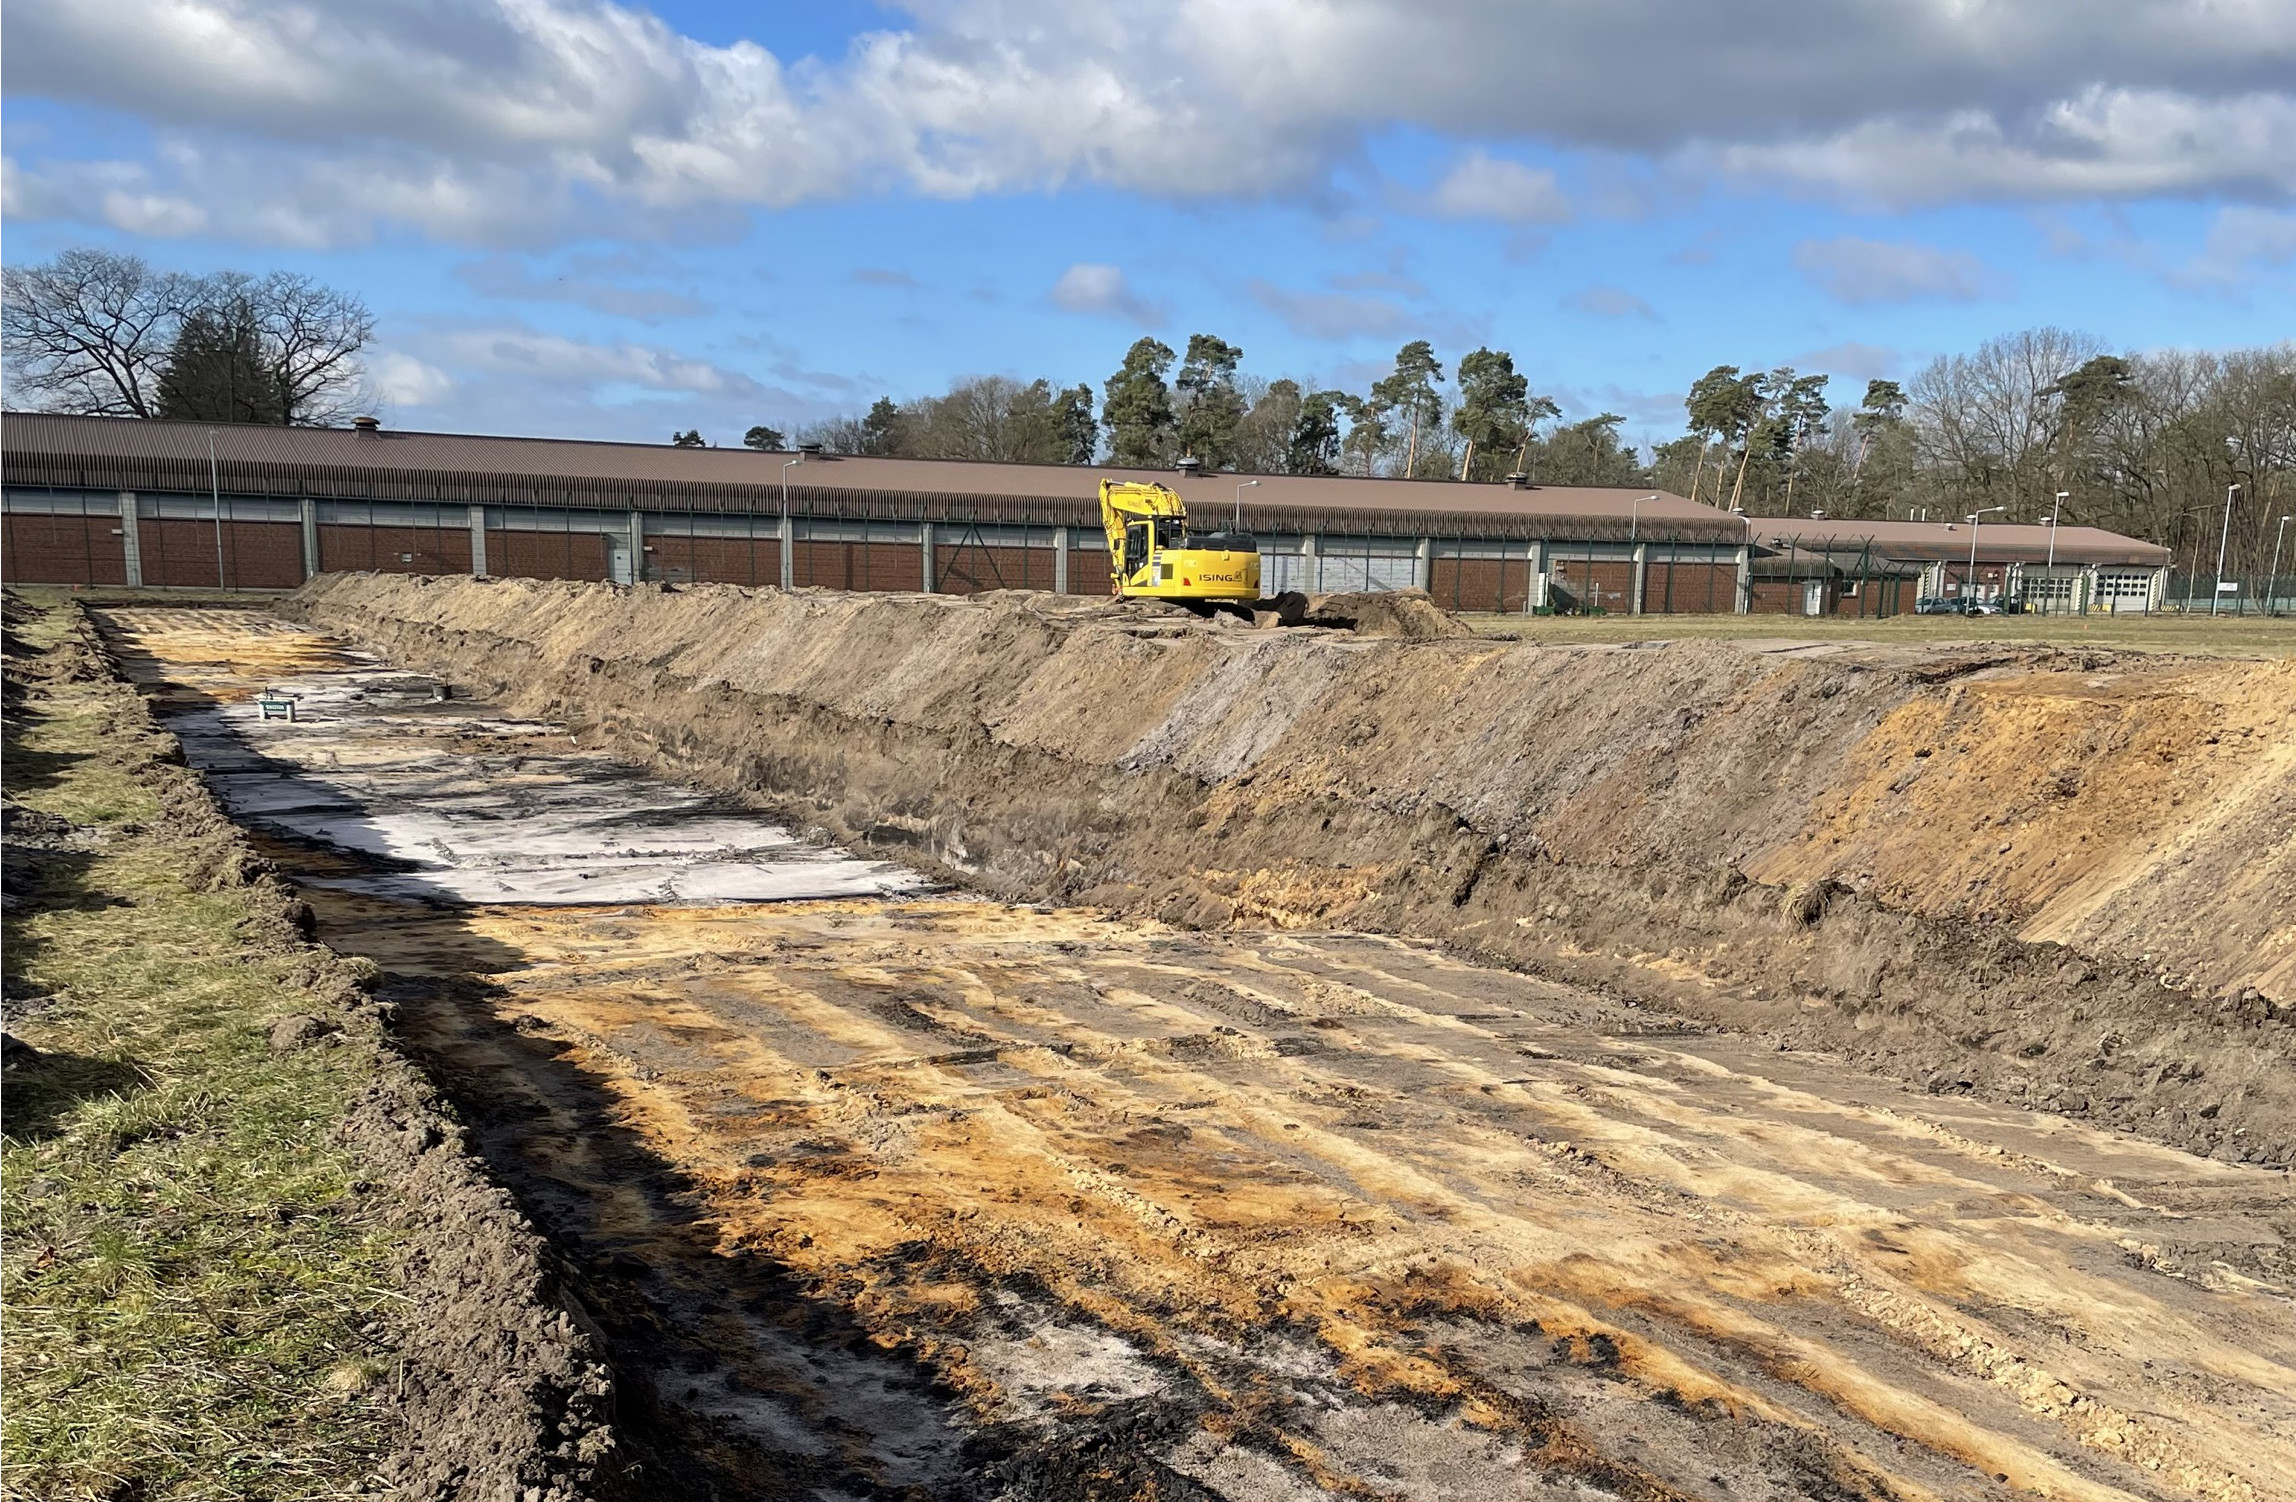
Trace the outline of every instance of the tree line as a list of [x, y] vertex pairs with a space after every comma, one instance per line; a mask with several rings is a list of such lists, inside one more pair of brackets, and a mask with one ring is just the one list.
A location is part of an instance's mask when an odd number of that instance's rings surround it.
[[[1939, 357], [1905, 381], [1868, 380], [1854, 406], [1834, 404], [1828, 375], [1720, 364], [1688, 385], [1683, 434], [1644, 450], [1622, 438], [1625, 417], [1609, 411], [1566, 423], [1557, 400], [1534, 392], [1509, 351], [1482, 346], [1447, 364], [1426, 339], [1404, 343], [1389, 370], [1358, 393], [1245, 372], [1240, 346], [1199, 332], [1180, 351], [1151, 336], [1136, 340], [1101, 386], [988, 376], [959, 379], [943, 394], [895, 401], [786, 433], [760, 423], [742, 442], [774, 451], [799, 441], [844, 454], [1166, 468], [1187, 456], [1212, 469], [1257, 474], [1385, 476], [1437, 480], [1660, 488], [1750, 515], [1949, 520], [1968, 515], [2102, 527], [2171, 546], [2182, 570], [2208, 563], [2231, 498], [2230, 568], [2261, 573], [2296, 498], [2296, 342], [2223, 352], [2115, 353], [2090, 336], [2044, 327], [1987, 340], [1973, 352]], [[358, 359], [374, 328], [363, 302], [294, 273], [163, 274], [135, 257], [82, 248], [35, 267], [7, 267], [1, 313], [11, 394], [54, 410], [197, 420], [321, 424], [343, 421], [371, 400]], [[688, 428], [673, 443], [702, 446], [703, 434]]]
[[30, 399], [46, 409], [88, 414], [219, 422], [320, 425], [342, 422], [372, 403], [359, 355], [372, 338], [374, 319], [362, 300], [299, 274], [277, 270], [260, 276], [229, 270], [201, 276], [157, 271], [135, 256], [84, 248], [65, 251], [46, 264], [6, 267], [0, 291], [0, 356], [6, 359], [12, 400]]

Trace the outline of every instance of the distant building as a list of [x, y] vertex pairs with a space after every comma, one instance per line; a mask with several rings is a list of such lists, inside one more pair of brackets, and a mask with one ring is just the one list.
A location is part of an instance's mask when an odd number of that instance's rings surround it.
[[[1181, 492], [1200, 521], [1236, 517], [1259, 538], [1267, 592], [1424, 587], [1441, 603], [1460, 610], [1893, 615], [1910, 609], [1930, 558], [1879, 532], [1893, 524], [1841, 524], [1821, 540], [1801, 524], [1747, 519], [1661, 491], [1350, 477], [1260, 476], [883, 458], [387, 431], [368, 418], [348, 429], [216, 425], [15, 413], [3, 419], [5, 578], [16, 582], [290, 589], [318, 572], [346, 570], [956, 592], [1018, 587], [1103, 595], [1110, 583], [1096, 500], [1100, 476], [1159, 480]], [[2108, 534], [2066, 528], [2061, 539], [2105, 539], [2063, 566], [2124, 573], [2162, 550]], [[1979, 573], [2026, 566], [2013, 527], [1984, 527]], [[2103, 572], [2080, 587], [2101, 600]]]
[[1773, 555], [1820, 554], [1832, 560], [1865, 556], [1917, 571], [1919, 597], [1992, 601], [2008, 598], [2051, 612], [2159, 610], [2164, 600], [2172, 554], [2164, 547], [2094, 528], [1982, 522], [1978, 524], [1819, 518], [1751, 518], [1755, 539]]

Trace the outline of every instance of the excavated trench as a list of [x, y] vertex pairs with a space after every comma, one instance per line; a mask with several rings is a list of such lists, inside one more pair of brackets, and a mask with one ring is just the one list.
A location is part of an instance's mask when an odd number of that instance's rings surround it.
[[[596, 591], [578, 612], [479, 586], [387, 602], [333, 580], [298, 607], [385, 647], [390, 665], [335, 638], [252, 613], [112, 611], [105, 631], [225, 802], [309, 893], [326, 943], [376, 961], [403, 1040], [460, 1106], [478, 1151], [552, 1243], [619, 1376], [624, 1480], [634, 1496], [1633, 1496], [2296, 1498], [2296, 1202], [2285, 1173], [2242, 1161], [2286, 1060], [2270, 937], [2256, 961], [2197, 937], [2173, 959], [2192, 990], [2099, 949], [2057, 951], [2045, 976], [2125, 1035], [2109, 1056], [2207, 1046], [2207, 1068], [2152, 1095], [2210, 1085], [2231, 1147], [2023, 1108], [2011, 1091], [1884, 1076], [1925, 1023], [1889, 1010], [1900, 959], [2009, 1016], [2044, 946], [1999, 934], [1973, 943], [1992, 979], [1943, 972], [1935, 922], [1882, 901], [1896, 847], [1879, 840], [1864, 891], [1599, 860], [1570, 864], [1563, 825], [1603, 826], [1560, 796], [1506, 828], [1459, 792], [1433, 810], [1375, 792], [1443, 778], [1364, 750], [1397, 730], [1358, 692], [1355, 741], [1322, 699], [1372, 673], [1448, 705], [1412, 728], [1423, 744], [1475, 733], [1486, 786], [1568, 750], [1473, 728], [1471, 669], [1498, 648], [1261, 634], [1027, 605], [848, 607]], [[1881, 997], [1809, 1021], [1808, 976], [1848, 950], [1879, 956]], [[1776, 719], [1776, 675], [1856, 684], [1842, 663], [1706, 667]], [[1860, 811], [1802, 790], [1803, 820], [1773, 837], [1857, 852]], [[625, 604], [803, 612], [772, 621], [611, 618]], [[1836, 759], [1849, 767], [1919, 690], [1863, 706]], [[1329, 732], [1351, 775], [1308, 778], [1286, 737]], [[1230, 718], [1190, 730], [1176, 655]], [[2240, 798], [2277, 753], [2269, 725], [2256, 756], [2209, 774]], [[791, 690], [787, 655], [801, 650], [849, 700]], [[947, 649], [965, 636], [992, 670], [952, 683]], [[1303, 700], [1280, 727], [1241, 713], [1253, 696]], [[259, 717], [261, 688], [298, 694], [295, 722]], [[2215, 989], [2250, 1008], [2156, 1015]], [[2069, 1037], [2092, 1022], [2034, 1015], [2014, 1026]], [[788, 834], [761, 802], [859, 853]], [[1678, 773], [1738, 787], [1685, 746]], [[718, 792], [632, 770], [643, 753]], [[700, 672], [669, 637], [717, 654]]]

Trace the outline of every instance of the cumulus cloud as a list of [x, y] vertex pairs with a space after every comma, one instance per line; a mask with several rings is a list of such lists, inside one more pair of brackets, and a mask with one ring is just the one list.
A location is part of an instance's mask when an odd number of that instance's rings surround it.
[[371, 375], [376, 393], [386, 402], [396, 407], [429, 407], [441, 402], [454, 393], [455, 383], [448, 373], [401, 351], [389, 350], [382, 353], [372, 362]]
[[1077, 263], [1070, 266], [1055, 283], [1049, 294], [1055, 304], [1071, 312], [1117, 316], [1138, 324], [1155, 325], [1163, 322], [1167, 312], [1162, 306], [1135, 293], [1120, 267], [1102, 263]]
[[1475, 151], [1460, 159], [1426, 196], [1424, 207], [1443, 218], [1484, 219], [1516, 224], [1565, 222], [1571, 217], [1571, 208], [1554, 172]]
[[[1461, 141], [1541, 143], [1890, 202], [2211, 194], [2260, 205], [2296, 196], [2296, 0], [2123, 0], [2106, 19], [2080, 0], [1987, 5], [1849, 0], [1817, 27], [1789, 0], [1616, 0], [1599, 6], [1544, 0], [1494, 10], [1485, 0], [1248, 0], [1231, 6], [1152, 0], [1115, 8], [1045, 0], [937, 0], [831, 58], [787, 60], [750, 41], [712, 46], [612, 0], [374, 0], [350, 10], [297, 0], [16, 0], [9, 8], [4, 84], [14, 93], [110, 108], [147, 122], [166, 145], [143, 186], [16, 197], [34, 210], [190, 232], [178, 205], [197, 204], [217, 231], [296, 244], [343, 243], [395, 224], [463, 243], [532, 243], [587, 215], [624, 236], [664, 215], [759, 208], [890, 191], [954, 198], [1092, 184], [1174, 198], [1316, 193], [1363, 158], [1369, 136], [1402, 125]], [[1429, 212], [1534, 225], [1567, 212], [1561, 189], [1541, 168], [1471, 149], [1423, 197]]]
[[1623, 289], [1607, 286], [1593, 286], [1568, 295], [1562, 301], [1566, 308], [1599, 317], [1614, 319], [1637, 318], [1655, 321], [1658, 315], [1648, 302], [1636, 295]]
[[1970, 302], [2004, 290], [2004, 279], [1972, 255], [1917, 244], [1875, 241], [1852, 235], [1826, 240], [1802, 241], [1795, 249], [1795, 264], [1817, 285], [1835, 300], [1851, 305], [1910, 302], [1930, 298]]

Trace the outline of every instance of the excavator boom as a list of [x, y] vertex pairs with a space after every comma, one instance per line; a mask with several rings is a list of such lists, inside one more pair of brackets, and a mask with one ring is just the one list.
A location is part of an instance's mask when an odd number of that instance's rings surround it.
[[1257, 601], [1260, 590], [1260, 560], [1255, 539], [1236, 531], [1191, 534], [1183, 499], [1161, 483], [1101, 480], [1099, 490], [1115, 593], [1122, 597], [1162, 598], [1183, 601]]

